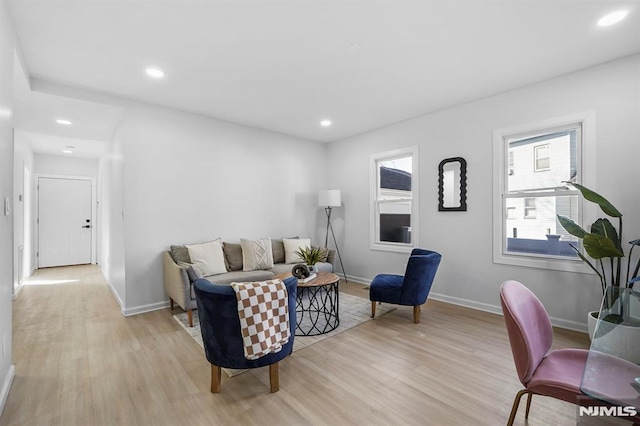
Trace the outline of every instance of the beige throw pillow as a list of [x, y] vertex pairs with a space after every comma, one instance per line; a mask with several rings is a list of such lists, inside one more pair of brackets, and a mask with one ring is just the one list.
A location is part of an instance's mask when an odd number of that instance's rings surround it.
[[290, 264], [300, 263], [304, 263], [303, 259], [300, 258], [295, 252], [303, 248], [309, 248], [311, 245], [310, 239], [283, 239], [283, 242], [285, 250], [285, 263]]
[[274, 267], [274, 263], [272, 250], [272, 246], [270, 238], [266, 238], [264, 239], [251, 240], [247, 239], [241, 239], [240, 242], [242, 249], [243, 271], [266, 270]]
[[199, 278], [226, 273], [227, 271], [225, 263], [221, 240], [217, 238], [216, 240], [199, 244], [191, 244], [185, 245], [188, 251], [194, 270]]

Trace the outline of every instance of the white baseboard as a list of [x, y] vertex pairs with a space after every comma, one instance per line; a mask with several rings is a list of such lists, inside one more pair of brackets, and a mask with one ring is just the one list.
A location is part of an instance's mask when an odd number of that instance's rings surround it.
[[[434, 293], [430, 293], [429, 297], [433, 299], [461, 306], [496, 314], [501, 316], [503, 315], [501, 306], [488, 304], [460, 298]], [[587, 331], [587, 324], [559, 318], [555, 317], [550, 317], [552, 325], [556, 327], [586, 333]]]
[[19, 295], [23, 289], [24, 287], [24, 283], [19, 285], [15, 288], [15, 292], [12, 297], [12, 298], [14, 301], [17, 300], [17, 299]]
[[0, 393], [0, 416], [4, 409], [9, 393], [13, 380], [15, 376], [15, 365], [11, 365], [3, 382], [2, 390], [1, 388]]
[[162, 309], [169, 307], [169, 300], [161, 302], [129, 308], [124, 309], [124, 308], [121, 309], [122, 315], [126, 317], [140, 314]]
[[107, 280], [108, 286], [121, 309], [121, 312], [124, 308], [124, 303], [121, 299], [117, 292], [115, 290], [110, 281]]
[[[498, 305], [493, 305], [466, 299], [431, 292], [429, 294], [429, 298], [440, 301], [491, 313], [497, 314], [502, 316], [502, 308]], [[553, 326], [560, 328], [587, 333], [587, 324], [555, 317], [551, 317], [550, 319]], [[372, 281], [363, 277], [348, 276], [348, 280], [367, 285]]]

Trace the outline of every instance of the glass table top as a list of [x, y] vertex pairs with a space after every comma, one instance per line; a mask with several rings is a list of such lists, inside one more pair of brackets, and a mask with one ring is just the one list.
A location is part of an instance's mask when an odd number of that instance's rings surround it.
[[626, 406], [633, 406], [640, 411], [640, 292], [616, 287], [608, 287], [605, 293], [589, 351], [581, 384], [581, 391], [589, 396], [615, 405]]

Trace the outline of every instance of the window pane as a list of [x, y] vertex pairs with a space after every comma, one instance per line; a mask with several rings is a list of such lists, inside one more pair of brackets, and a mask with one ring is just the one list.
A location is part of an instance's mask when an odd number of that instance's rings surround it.
[[505, 204], [507, 220], [506, 225], [507, 253], [523, 253], [556, 255], [573, 257], [577, 256], [569, 244], [577, 244], [577, 239], [566, 232], [557, 219], [557, 215], [567, 216], [574, 221], [578, 221], [578, 195], [521, 198], [505, 198]]
[[537, 146], [533, 149], [535, 149], [535, 172], [550, 170], [550, 153], [549, 144], [545, 144], [543, 145]]
[[371, 170], [370, 181], [371, 187], [370, 230], [370, 247], [375, 250], [381, 250], [408, 253], [419, 241], [419, 221], [415, 211], [419, 198], [419, 184], [417, 159], [418, 155], [418, 147], [414, 146], [372, 155], [370, 159]]
[[531, 191], [565, 187], [564, 182], [577, 180], [577, 140], [580, 128], [577, 127], [569, 130], [522, 138], [511, 138], [507, 139], [508, 149], [507, 192]]
[[378, 200], [389, 200], [403, 198], [411, 198], [412, 182], [412, 155], [399, 158], [378, 161]]
[[379, 208], [380, 213], [379, 218], [379, 242], [385, 242], [404, 243], [411, 244], [411, 201], [403, 201], [401, 202], [392, 202], [380, 203]]

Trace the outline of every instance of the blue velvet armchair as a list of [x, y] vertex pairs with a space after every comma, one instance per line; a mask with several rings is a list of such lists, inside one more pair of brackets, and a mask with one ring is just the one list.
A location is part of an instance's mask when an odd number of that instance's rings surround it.
[[442, 256], [437, 252], [416, 248], [411, 252], [404, 275], [380, 274], [375, 277], [370, 285], [371, 316], [375, 318], [376, 302], [380, 302], [409, 306], [413, 306], [414, 323], [420, 323], [420, 306], [425, 303], [430, 290]]
[[292, 277], [283, 280], [288, 292], [290, 336], [288, 343], [278, 352], [268, 354], [255, 360], [245, 359], [238, 311], [236, 293], [230, 285], [216, 285], [205, 279], [196, 280], [194, 286], [200, 324], [206, 357], [211, 365], [211, 392], [216, 393], [220, 392], [221, 378], [221, 368], [242, 369], [248, 369], [269, 366], [270, 384], [271, 393], [279, 390], [278, 362], [292, 353], [296, 323], [296, 303], [297, 279]]

